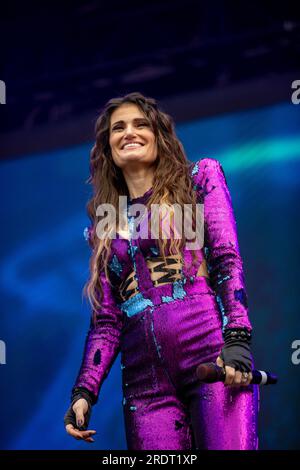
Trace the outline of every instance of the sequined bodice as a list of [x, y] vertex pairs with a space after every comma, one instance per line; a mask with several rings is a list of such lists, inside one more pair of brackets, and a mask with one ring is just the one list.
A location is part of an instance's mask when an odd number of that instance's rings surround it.
[[[130, 207], [137, 204], [141, 204], [145, 205], [152, 194], [153, 190], [151, 187], [141, 196], [134, 198], [128, 199], [128, 212], [127, 216], [129, 233], [121, 232], [121, 235], [117, 234], [117, 238], [112, 240], [111, 248], [111, 252], [108, 265], [109, 267], [111, 281], [114, 286], [114, 292], [119, 301], [122, 299], [119, 297], [120, 291], [124, 286], [124, 282], [132, 273], [136, 273], [136, 257], [138, 253], [142, 256], [149, 268], [149, 262], [153, 262], [155, 267], [158, 263], [154, 263], [155, 259], [160, 260], [161, 256], [157, 239], [151, 238], [150, 233], [148, 238], [139, 237], [133, 241], [130, 237], [134, 220], [134, 216], [130, 216]], [[149, 210], [141, 225], [146, 226], [150, 219], [151, 210]], [[199, 258], [198, 267], [204, 258], [203, 252], [199, 249], [198, 254]], [[169, 283], [181, 276], [176, 275], [174, 278], [170, 276]], [[139, 279], [137, 274], [135, 275], [137, 287]], [[154, 280], [153, 285], [156, 285]], [[142, 274], [140, 269], [140, 276]]]

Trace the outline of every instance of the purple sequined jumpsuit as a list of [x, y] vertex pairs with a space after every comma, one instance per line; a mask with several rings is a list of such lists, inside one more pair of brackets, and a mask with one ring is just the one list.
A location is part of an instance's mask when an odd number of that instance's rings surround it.
[[[104, 293], [102, 307], [97, 313], [97, 325], [91, 325], [87, 335], [81, 367], [74, 386], [85, 387], [97, 397], [102, 384], [119, 352], [121, 356], [124, 419], [128, 450], [189, 450], [204, 449], [227, 450], [252, 450], [258, 448], [257, 421], [259, 406], [259, 395], [258, 386], [226, 387], [221, 382], [210, 384], [199, 383], [195, 375], [196, 367], [201, 363], [215, 361], [223, 346], [222, 328], [245, 327], [251, 332], [252, 327], [248, 317], [248, 308], [242, 260], [240, 255], [234, 213], [224, 171], [218, 160], [211, 158], [203, 158], [191, 165], [191, 174], [198, 197], [198, 202], [204, 203], [204, 247], [200, 250], [199, 266], [205, 256], [210, 277], [196, 276], [198, 266], [187, 269], [192, 258], [190, 250], [184, 249], [183, 256], [184, 261], [182, 278], [168, 284], [154, 286], [146, 262], [147, 257], [157, 254], [154, 241], [118, 238], [113, 240], [109, 264], [112, 287], [102, 271], [100, 275]], [[138, 285], [138, 293], [125, 301], [119, 303], [112, 286], [120, 284], [134, 268]], [[152, 192], [151, 188], [142, 197], [131, 199], [131, 203], [145, 203]]]

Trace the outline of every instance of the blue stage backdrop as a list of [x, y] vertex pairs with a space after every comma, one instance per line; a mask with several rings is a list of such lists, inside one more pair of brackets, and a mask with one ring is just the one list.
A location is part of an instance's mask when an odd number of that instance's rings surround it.
[[[90, 312], [87, 302], [82, 299], [82, 288], [88, 275], [89, 248], [82, 233], [88, 222], [85, 207], [91, 191], [87, 184], [90, 144], [27, 157], [1, 163], [1, 272], [0, 276], [2, 363], [0, 369], [1, 391], [1, 449], [126, 449], [122, 408], [120, 357], [115, 362], [103, 386], [98, 404], [94, 409], [90, 429], [97, 429], [96, 442], [92, 445], [75, 440], [66, 434], [63, 425], [63, 416], [69, 404], [70, 391], [80, 365]], [[237, 221], [240, 246], [244, 264], [249, 301], [250, 316], [254, 329], [253, 351], [257, 367], [279, 373], [278, 386], [261, 388], [259, 435], [261, 449], [285, 449], [300, 448], [299, 405], [300, 366], [292, 362], [292, 342], [300, 338], [299, 287], [300, 134], [300, 108], [287, 102], [274, 106], [186, 123], [176, 128], [190, 161], [205, 157], [214, 157], [222, 163], [231, 193]]]

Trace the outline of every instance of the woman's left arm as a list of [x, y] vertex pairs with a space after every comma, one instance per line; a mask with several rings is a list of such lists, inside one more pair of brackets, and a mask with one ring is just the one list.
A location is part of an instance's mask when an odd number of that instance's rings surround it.
[[[226, 374], [225, 385], [237, 386], [242, 385], [247, 386], [253, 378], [251, 372], [253, 365], [253, 360], [250, 348], [252, 327], [248, 314], [248, 305], [243, 268], [243, 263], [239, 248], [236, 222], [231, 198], [223, 168], [218, 160], [210, 158], [204, 158], [194, 164], [192, 174], [200, 202], [204, 203], [204, 238], [205, 254], [212, 287], [215, 292], [219, 308], [222, 315], [222, 326], [224, 345], [216, 361], [219, 366], [225, 367]], [[248, 374], [242, 377], [242, 372]]]
[[243, 269], [243, 263], [239, 248], [236, 222], [231, 197], [222, 165], [218, 160], [211, 158], [203, 158], [196, 163], [192, 172], [197, 191], [201, 193], [204, 204], [204, 225], [205, 231], [204, 242], [208, 267], [211, 283], [216, 295], [223, 321], [223, 330], [231, 328], [242, 328], [251, 333], [252, 327], [248, 314], [248, 302]]

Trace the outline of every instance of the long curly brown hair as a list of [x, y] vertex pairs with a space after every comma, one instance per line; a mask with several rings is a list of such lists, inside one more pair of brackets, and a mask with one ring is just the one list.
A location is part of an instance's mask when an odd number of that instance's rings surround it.
[[[89, 243], [92, 248], [89, 266], [90, 270], [90, 276], [83, 288], [84, 295], [88, 298], [95, 316], [95, 312], [100, 308], [103, 292], [100, 280], [100, 272], [104, 269], [106, 277], [111, 284], [108, 267], [112, 238], [100, 239], [96, 233], [96, 226], [98, 222], [96, 218], [96, 209], [100, 204], [109, 203], [113, 205], [116, 211], [117, 228], [119, 227], [120, 215], [118, 211], [119, 196], [129, 196], [128, 188], [121, 169], [114, 164], [109, 143], [110, 131], [110, 119], [113, 112], [123, 104], [135, 104], [148, 119], [155, 136], [157, 145], [157, 157], [155, 162], [152, 193], [146, 205], [148, 209], [153, 204], [165, 204], [169, 206], [177, 203], [183, 208], [183, 204], [191, 204], [192, 211], [193, 229], [195, 229], [195, 210], [197, 199], [189, 169], [191, 162], [187, 159], [182, 144], [176, 136], [174, 122], [171, 116], [159, 109], [156, 100], [145, 96], [138, 92], [134, 92], [124, 96], [110, 99], [103, 108], [95, 124], [95, 143], [90, 154], [90, 175], [87, 181], [93, 187], [93, 195], [87, 204], [87, 212], [91, 222]], [[182, 249], [186, 241], [183, 229], [181, 238], [171, 238], [169, 244], [169, 251], [167, 250], [168, 240], [162, 237], [157, 240], [161, 256], [165, 257], [167, 253], [182, 255]], [[193, 265], [198, 257], [196, 251], [192, 250]]]

